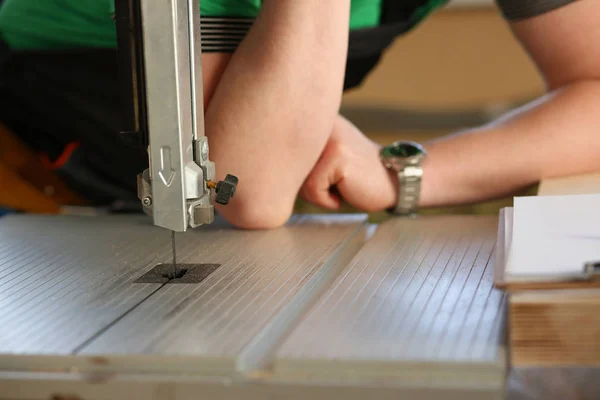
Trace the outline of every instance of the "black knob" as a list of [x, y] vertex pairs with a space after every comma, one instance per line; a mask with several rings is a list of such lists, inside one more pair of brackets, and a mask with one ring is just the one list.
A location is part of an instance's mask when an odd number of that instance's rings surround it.
[[234, 196], [239, 180], [238, 178], [232, 175], [228, 174], [224, 180], [218, 182], [216, 186], [215, 191], [217, 195], [215, 200], [218, 204], [227, 205], [230, 200]]

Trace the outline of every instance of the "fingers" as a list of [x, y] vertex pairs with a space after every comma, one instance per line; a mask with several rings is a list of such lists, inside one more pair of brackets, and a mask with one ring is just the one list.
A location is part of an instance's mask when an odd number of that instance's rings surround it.
[[341, 206], [341, 198], [333, 193], [327, 190], [324, 190], [317, 192], [313, 195], [311, 194], [307, 194], [303, 191], [301, 195], [305, 200], [317, 206], [332, 210], [338, 210]]
[[335, 179], [336, 174], [335, 170], [336, 166], [335, 160], [331, 158], [325, 153], [315, 166], [301, 188], [300, 194], [302, 198], [311, 203], [324, 208], [335, 210], [340, 209], [342, 200], [331, 188], [336, 184]]

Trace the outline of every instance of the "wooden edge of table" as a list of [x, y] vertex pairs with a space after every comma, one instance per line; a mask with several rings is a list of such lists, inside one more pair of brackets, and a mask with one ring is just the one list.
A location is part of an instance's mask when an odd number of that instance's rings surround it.
[[600, 278], [595, 278], [588, 281], [577, 281], [555, 282], [513, 282], [509, 283], [501, 281], [495, 283], [495, 287], [510, 293], [533, 290], [544, 290], [567, 289], [587, 289], [600, 288]]
[[595, 172], [586, 174], [559, 178], [555, 178], [542, 180], [539, 186], [537, 195], [542, 196], [580, 194], [589, 194], [600, 193], [600, 172]]

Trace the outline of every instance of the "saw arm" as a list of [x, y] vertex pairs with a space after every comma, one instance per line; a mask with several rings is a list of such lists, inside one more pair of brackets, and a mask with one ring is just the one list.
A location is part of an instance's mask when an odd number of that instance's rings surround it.
[[149, 159], [149, 168], [138, 175], [138, 194], [145, 212], [153, 217], [154, 224], [177, 232], [214, 222], [214, 203], [227, 204], [235, 192], [238, 182], [235, 176], [229, 175], [221, 182], [215, 182], [215, 164], [209, 159], [209, 146], [204, 127], [204, 119], [199, 0], [116, 0], [115, 4], [120, 71], [123, 90], [124, 112], [126, 127], [122, 133], [123, 138], [130, 143], [147, 148]]

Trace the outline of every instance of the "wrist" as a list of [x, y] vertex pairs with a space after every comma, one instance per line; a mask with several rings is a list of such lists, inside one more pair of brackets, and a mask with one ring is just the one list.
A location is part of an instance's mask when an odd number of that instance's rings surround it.
[[387, 168], [380, 162], [380, 166], [387, 178], [386, 180], [386, 184], [382, 192], [384, 199], [384, 210], [393, 210], [396, 206], [398, 204], [400, 184], [397, 172]]
[[391, 176], [391, 182], [395, 190], [394, 201], [389, 210], [389, 211], [399, 215], [410, 215], [415, 213], [419, 210], [423, 171], [422, 164], [426, 158], [427, 154], [423, 146], [415, 142], [407, 141], [397, 141], [389, 145], [383, 147], [380, 153], [381, 162]]

